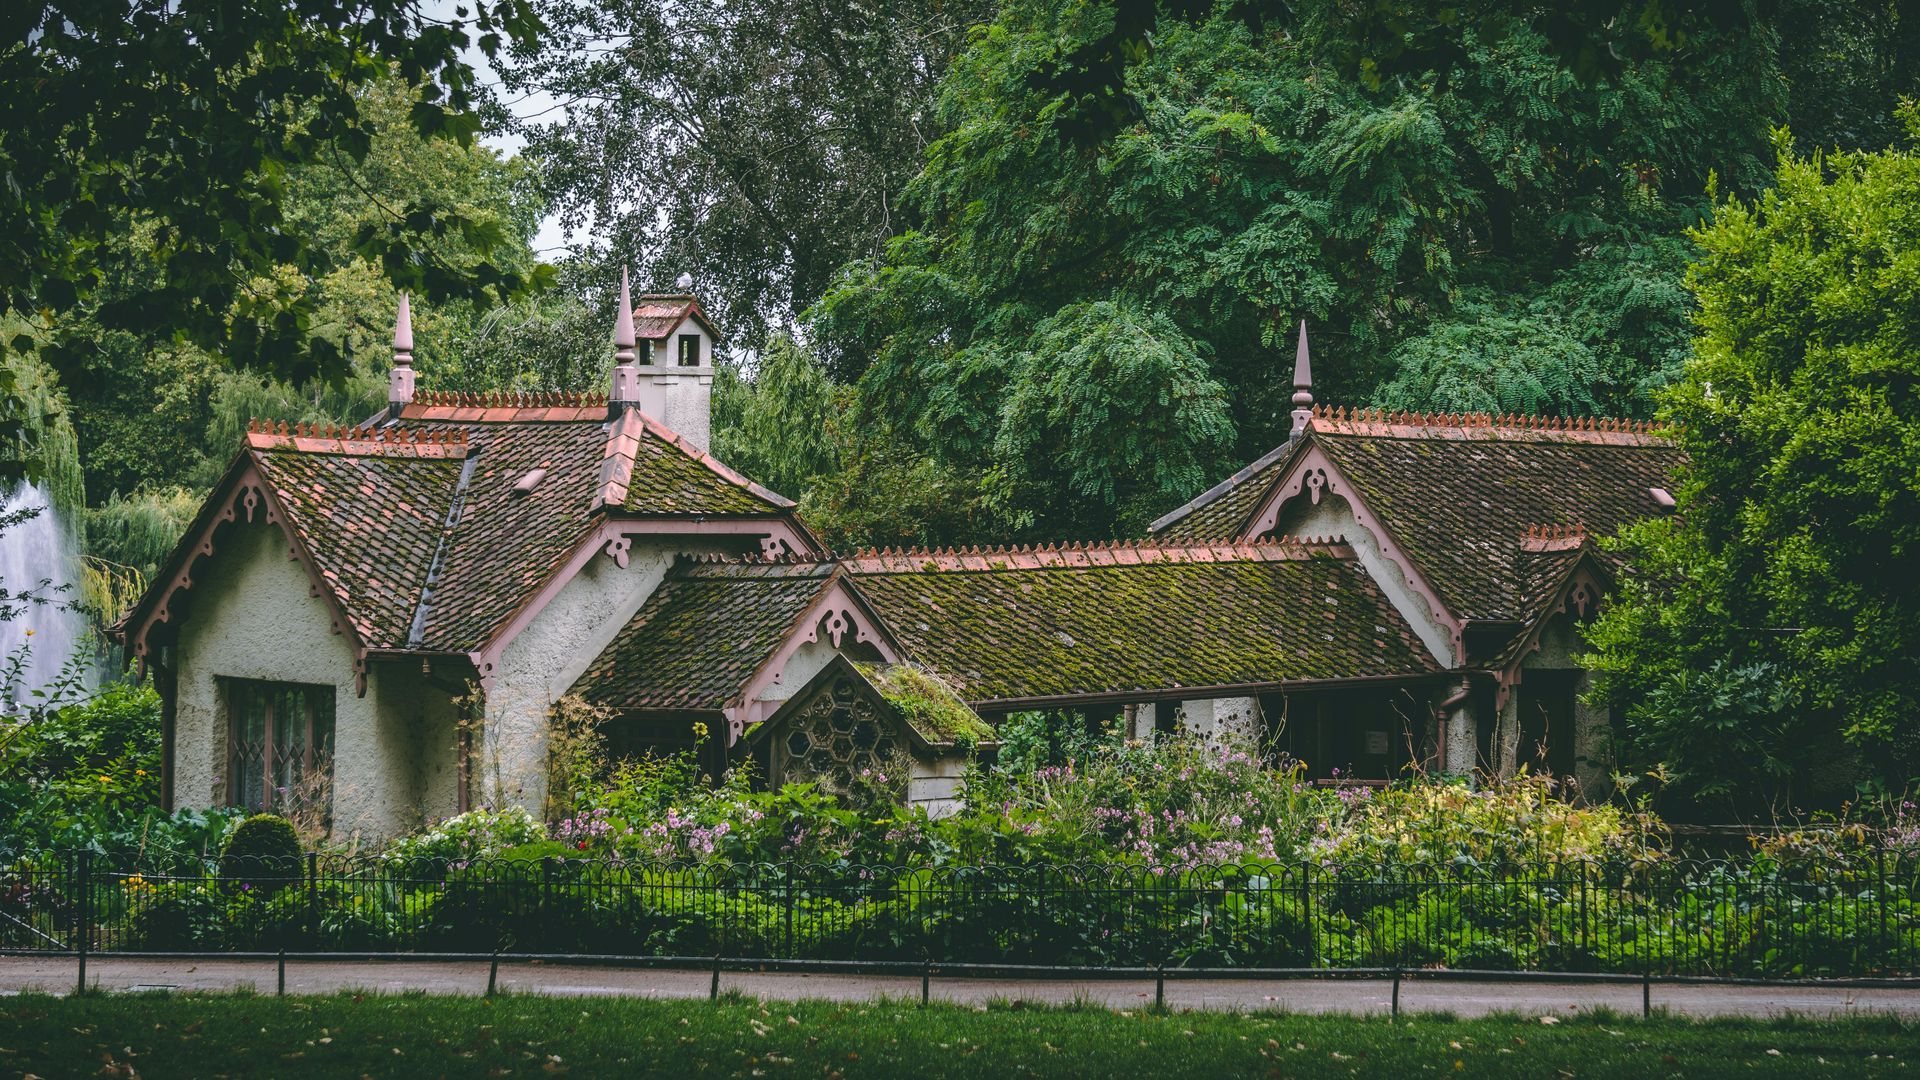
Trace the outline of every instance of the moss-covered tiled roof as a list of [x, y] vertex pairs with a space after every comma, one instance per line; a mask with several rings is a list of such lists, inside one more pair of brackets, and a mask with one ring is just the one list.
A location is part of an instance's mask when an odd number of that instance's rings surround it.
[[799, 618], [828, 585], [832, 571], [828, 564], [718, 564], [687, 561], [679, 563], [576, 683], [572, 690], [594, 703], [616, 709], [717, 711], [731, 704], [754, 674], [795, 629]]
[[632, 411], [611, 423], [605, 399], [561, 394], [423, 394], [391, 424], [352, 429], [267, 425], [248, 434], [248, 452], [287, 509], [290, 526], [312, 556], [363, 644], [370, 648], [472, 653], [488, 644], [611, 513], [626, 518], [783, 518], [796, 529], [791, 502], [747, 480], [652, 420]]
[[378, 453], [326, 454], [293, 450], [290, 440], [286, 447], [255, 451], [255, 460], [290, 521], [362, 642], [373, 649], [405, 647], [414, 613], [457, 488], [463, 461], [457, 458], [401, 456]]
[[965, 704], [945, 681], [934, 674], [909, 664], [856, 663], [855, 667], [880, 696], [928, 743], [937, 745], [958, 744], [977, 744], [995, 739], [995, 730]]
[[1282, 446], [1189, 505], [1154, 523], [1157, 535], [1169, 539], [1211, 537], [1242, 539], [1258, 506], [1272, 493], [1299, 453], [1318, 447], [1346, 478], [1368, 510], [1404, 550], [1453, 615], [1466, 620], [1509, 621], [1527, 618], [1527, 569], [1519, 558], [1521, 538], [1530, 526], [1583, 527], [1589, 535], [1609, 535], [1627, 522], [1661, 513], [1650, 489], [1670, 486], [1684, 456], [1672, 443], [1638, 423], [1475, 416], [1434, 416], [1317, 410], [1296, 452]]
[[1341, 434], [1317, 436], [1328, 456], [1454, 614], [1468, 620], [1525, 620], [1527, 576], [1519, 558], [1523, 538], [1529, 526], [1582, 527], [1591, 535], [1611, 535], [1626, 523], [1662, 513], [1650, 489], [1671, 484], [1682, 454], [1669, 443], [1651, 438], [1632, 443], [1512, 439], [1402, 438]]
[[1283, 445], [1238, 471], [1191, 502], [1154, 522], [1152, 528], [1154, 535], [1169, 541], [1204, 541], [1241, 539], [1252, 515], [1291, 463], [1291, 445]]
[[1146, 547], [960, 557], [907, 554], [852, 559], [842, 565], [911, 659], [936, 672], [974, 706], [1076, 696], [1421, 674], [1436, 668], [1403, 619], [1345, 549], [1265, 544], [1194, 548]]
[[731, 479], [685, 448], [649, 429], [638, 441], [623, 510], [636, 515], [746, 516], [777, 514], [792, 505], [756, 487]]

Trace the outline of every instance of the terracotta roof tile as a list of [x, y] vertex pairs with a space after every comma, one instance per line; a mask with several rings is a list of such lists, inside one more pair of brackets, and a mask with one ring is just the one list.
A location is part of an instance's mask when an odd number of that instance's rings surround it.
[[319, 452], [250, 439], [250, 451], [328, 587], [332, 589], [362, 642], [371, 648], [404, 648], [415, 611], [456, 492], [463, 463], [462, 458], [391, 453]]

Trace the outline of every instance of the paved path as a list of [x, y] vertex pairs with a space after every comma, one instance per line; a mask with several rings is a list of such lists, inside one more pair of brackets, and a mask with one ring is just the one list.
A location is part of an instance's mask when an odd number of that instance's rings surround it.
[[[1688, 1016], [1832, 1016], [1881, 1012], [1920, 1020], [1920, 989], [1654, 984], [1653, 1007]], [[1499, 1013], [1542, 1015], [1605, 1007], [1629, 1015], [1642, 1008], [1639, 985], [1408, 979], [1402, 983], [1401, 1006], [1405, 1012], [1446, 1012], [1465, 1017]], [[1168, 979], [1167, 1004], [1171, 1008], [1366, 1014], [1390, 1011], [1392, 982], [1368, 979], [1316, 979], [1285, 981]], [[319, 994], [343, 990], [477, 994], [486, 991], [487, 964], [437, 961], [303, 961], [289, 957], [286, 975], [288, 993]], [[711, 972], [506, 962], [499, 969], [500, 991], [563, 996], [622, 996], [696, 1000], [709, 994]], [[96, 956], [89, 960], [89, 985], [105, 990], [275, 991], [277, 970], [273, 961], [112, 959]], [[934, 977], [929, 987], [933, 1000], [970, 1005], [1016, 1000], [1040, 1003], [1092, 1002], [1120, 1010], [1152, 1005], [1154, 986], [1140, 981]], [[880, 995], [913, 1000], [921, 991], [918, 977], [732, 972], [722, 974], [721, 989], [769, 999], [866, 1000]], [[76, 972], [74, 960], [0, 957], [0, 993], [72, 991]]]

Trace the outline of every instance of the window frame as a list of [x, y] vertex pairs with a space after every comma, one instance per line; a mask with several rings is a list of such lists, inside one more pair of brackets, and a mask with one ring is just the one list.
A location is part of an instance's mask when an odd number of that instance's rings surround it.
[[[317, 772], [331, 779], [334, 761], [337, 695], [333, 685], [222, 676], [222, 697], [226, 712], [226, 805], [254, 812], [287, 812], [298, 809], [293, 802], [302, 785]], [[260, 724], [258, 758], [254, 758], [243, 737], [257, 710]], [[297, 738], [300, 759], [281, 761], [284, 744]], [[331, 823], [331, 786], [329, 782], [320, 811], [323, 823]], [[248, 779], [258, 776], [260, 798], [257, 804], [248, 801]], [[289, 702], [297, 701], [298, 716], [289, 722], [285, 715]], [[286, 783], [280, 783], [283, 764]]]
[[[701, 335], [697, 333], [684, 333], [677, 336], [678, 354], [678, 367], [701, 367], [703, 361], [701, 343]], [[690, 363], [688, 357], [690, 351], [693, 358]]]

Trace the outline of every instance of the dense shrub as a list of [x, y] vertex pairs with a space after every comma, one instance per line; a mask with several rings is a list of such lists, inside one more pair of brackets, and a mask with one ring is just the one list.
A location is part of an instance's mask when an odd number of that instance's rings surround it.
[[222, 879], [270, 892], [277, 891], [302, 875], [302, 852], [297, 833], [288, 819], [270, 814], [256, 814], [241, 821], [228, 838], [219, 860], [219, 872]]
[[523, 808], [514, 807], [499, 811], [483, 808], [448, 818], [415, 835], [398, 839], [388, 846], [385, 856], [389, 863], [404, 872], [418, 875], [439, 873], [447, 867], [494, 855], [509, 848], [545, 839], [546, 831], [543, 825]]
[[89, 698], [22, 717], [0, 720], [0, 860], [30, 857], [42, 852], [88, 850], [121, 863], [136, 860], [149, 867], [178, 867], [216, 850], [238, 811], [181, 811], [169, 816], [160, 810], [160, 700], [150, 686], [112, 683]]

